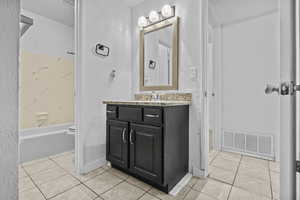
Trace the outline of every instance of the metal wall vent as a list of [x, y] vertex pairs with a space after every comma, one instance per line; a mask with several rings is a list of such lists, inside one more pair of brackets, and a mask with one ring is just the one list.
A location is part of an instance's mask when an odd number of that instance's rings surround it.
[[222, 150], [241, 153], [259, 157], [262, 158], [273, 159], [275, 158], [274, 149], [274, 140], [272, 135], [266, 135], [262, 136], [257, 134], [239, 133], [234, 132], [230, 131], [223, 131], [222, 138]]

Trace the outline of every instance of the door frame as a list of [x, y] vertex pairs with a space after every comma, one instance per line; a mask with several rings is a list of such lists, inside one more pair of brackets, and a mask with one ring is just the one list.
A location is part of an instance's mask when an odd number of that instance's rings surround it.
[[[281, 133], [286, 133], [280, 135], [280, 165], [281, 170], [280, 179], [280, 191], [281, 199], [296, 199], [296, 170], [295, 166], [296, 158], [296, 103], [296, 96], [280, 96], [280, 116], [281, 120], [280, 129]], [[296, 81], [296, 41], [295, 43], [296, 35], [296, 23], [300, 21], [296, 21], [296, 13], [299, 14], [300, 5], [296, 4], [297, 0], [279, 0], [280, 20], [280, 57], [281, 73], [280, 81]], [[200, 137], [201, 147], [200, 151], [201, 158], [201, 162], [200, 164], [201, 168], [204, 172], [204, 176], [208, 176], [208, 163], [209, 141], [207, 126], [208, 122], [207, 116], [207, 99], [205, 93], [207, 90], [207, 43], [208, 23], [207, 25], [208, 17], [208, 0], [203, 0], [201, 4], [201, 11], [202, 15], [201, 24], [201, 41], [202, 51], [201, 55], [203, 68], [202, 75], [202, 91], [201, 100], [202, 104], [201, 125], [201, 139]]]
[[75, 135], [75, 169], [77, 174], [81, 174], [84, 173], [84, 164], [83, 159], [84, 161], [83, 148], [83, 141], [80, 133], [81, 127], [81, 115], [82, 117], [81, 111], [82, 93], [81, 85], [82, 87], [81, 68], [81, 59], [82, 61], [81, 54], [82, 56], [81, 49], [82, 49], [81, 42], [82, 40], [81, 35], [81, 29], [82, 25], [81, 18], [81, 0], [75, 0], [74, 11], [75, 9], [75, 22], [74, 26], [75, 38], [75, 71], [74, 69], [75, 75], [75, 128], [76, 126]]

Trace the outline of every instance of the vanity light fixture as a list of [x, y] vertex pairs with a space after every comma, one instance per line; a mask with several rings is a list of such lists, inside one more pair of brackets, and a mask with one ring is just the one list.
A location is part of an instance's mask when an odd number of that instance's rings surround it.
[[149, 15], [149, 18], [150, 22], [154, 23], [159, 21], [160, 20], [160, 16], [158, 12], [156, 11], [151, 11]]
[[138, 24], [140, 27], [144, 27], [148, 25], [148, 19], [146, 17], [142, 16], [141, 17], [140, 16], [138, 20]]
[[168, 5], [163, 6], [163, 7], [161, 11], [162, 16], [166, 18], [171, 17], [173, 14], [174, 8], [170, 5], [166, 4]]
[[152, 25], [157, 23], [168, 19], [175, 16], [175, 6], [172, 6], [168, 4], [163, 6], [161, 11], [158, 12], [153, 10], [153, 11], [150, 12], [148, 17], [143, 16], [139, 17], [138, 22], [138, 26], [142, 28]]

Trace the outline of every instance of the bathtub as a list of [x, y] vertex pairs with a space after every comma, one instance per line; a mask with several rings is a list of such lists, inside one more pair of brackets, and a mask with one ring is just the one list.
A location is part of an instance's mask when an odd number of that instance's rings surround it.
[[74, 124], [65, 124], [47, 127], [36, 128], [30, 129], [21, 130], [19, 133], [19, 162], [21, 163], [37, 159], [64, 152], [74, 150], [75, 141], [75, 137], [74, 132], [69, 131], [70, 127], [74, 127]]

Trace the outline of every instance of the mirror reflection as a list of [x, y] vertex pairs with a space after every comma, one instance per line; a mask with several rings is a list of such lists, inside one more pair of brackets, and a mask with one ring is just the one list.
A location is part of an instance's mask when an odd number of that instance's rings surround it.
[[145, 48], [144, 50], [145, 54], [144, 63], [144, 86], [159, 86], [163, 85], [170, 86], [172, 83], [172, 49], [173, 43], [172, 45], [173, 26], [171, 25], [161, 29], [151, 32], [145, 34], [144, 39]]

